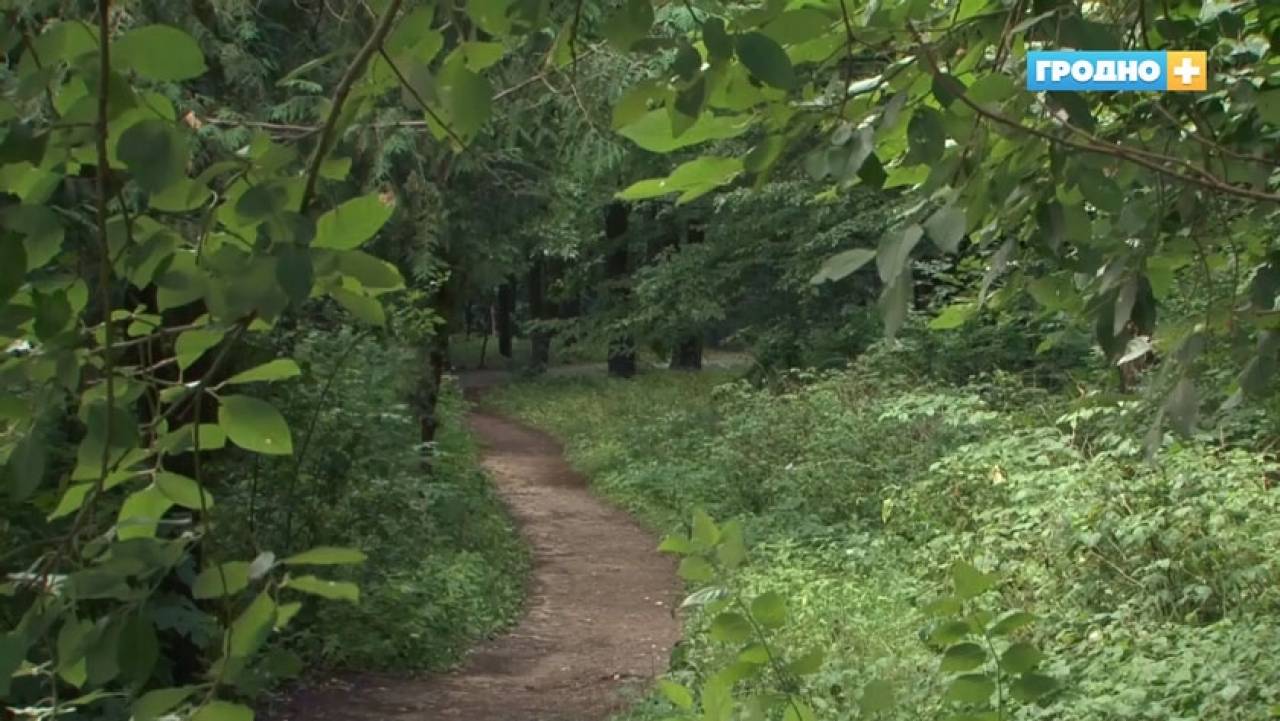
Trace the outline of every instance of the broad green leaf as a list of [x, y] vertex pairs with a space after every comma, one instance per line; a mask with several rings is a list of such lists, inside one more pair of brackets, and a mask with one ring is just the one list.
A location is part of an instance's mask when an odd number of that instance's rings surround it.
[[708, 548], [715, 545], [721, 538], [721, 530], [714, 521], [706, 512], [699, 509], [692, 514], [692, 540], [702, 548]]
[[344, 600], [356, 603], [359, 599], [359, 589], [354, 583], [326, 580], [311, 575], [298, 577], [289, 577], [282, 586], [333, 600]]
[[750, 116], [715, 115], [708, 113], [704, 114], [682, 133], [677, 136], [672, 126], [670, 114], [663, 108], [658, 108], [642, 115], [635, 121], [619, 129], [619, 133], [645, 150], [662, 153], [698, 144], [710, 140], [733, 138], [742, 134], [751, 126], [752, 120]]
[[946, 650], [940, 663], [940, 670], [944, 672], [959, 672], [971, 670], [985, 663], [987, 659], [987, 651], [976, 643], [966, 642], [953, 645]]
[[636, 200], [662, 196], [673, 193], [681, 193], [677, 204], [686, 203], [734, 180], [743, 171], [743, 164], [740, 159], [707, 156], [681, 164], [667, 178], [655, 178], [639, 181], [618, 193], [616, 197], [626, 200]]
[[1256, 106], [1260, 116], [1265, 123], [1273, 126], [1280, 127], [1280, 89], [1274, 89], [1259, 94], [1256, 102]]
[[977, 305], [971, 302], [964, 302], [951, 305], [943, 309], [929, 324], [930, 329], [937, 330], [945, 330], [957, 328], [963, 325], [974, 316], [977, 311]]
[[117, 534], [122, 541], [136, 538], [149, 538], [155, 536], [158, 523], [172, 506], [172, 501], [153, 485], [127, 496], [119, 512], [117, 522]]
[[442, 79], [441, 88], [447, 99], [451, 129], [464, 138], [468, 138], [476, 133], [490, 117], [493, 91], [489, 81], [484, 77], [459, 64], [459, 66]]
[[67, 516], [79, 510], [83, 505], [88, 495], [97, 486], [93, 481], [70, 485], [62, 496], [61, 500], [52, 512], [46, 518], [51, 521]]
[[116, 149], [117, 154], [140, 186], [152, 193], [162, 193], [185, 178], [185, 169], [188, 159], [186, 141], [170, 123], [149, 118], [129, 126], [120, 136]]
[[254, 368], [239, 373], [223, 382], [227, 384], [236, 384], [282, 380], [295, 377], [301, 374], [301, 369], [293, 359], [282, 358], [267, 362]]
[[781, 594], [770, 591], [756, 597], [751, 604], [751, 614], [758, 624], [767, 629], [779, 628], [786, 624], [787, 610], [785, 598]]
[[951, 568], [952, 579], [958, 596], [965, 599], [970, 599], [978, 596], [994, 587], [996, 580], [996, 576], [981, 572], [969, 563], [962, 561], [956, 561]]
[[905, 269], [909, 260], [911, 252], [923, 236], [923, 228], [917, 224], [910, 224], [899, 232], [890, 232], [885, 234], [876, 252], [877, 267], [882, 282], [889, 283], [900, 276]]
[[1012, 682], [1009, 687], [1010, 695], [1014, 698], [1025, 703], [1031, 703], [1035, 701], [1057, 689], [1059, 683], [1054, 679], [1044, 675], [1033, 673], [1024, 673]]
[[206, 491], [202, 490], [195, 480], [172, 472], [158, 472], [155, 478], [156, 487], [170, 500], [175, 504], [193, 510], [201, 510], [213, 507], [214, 503], [212, 496]]
[[862, 690], [862, 695], [859, 705], [861, 713], [865, 716], [889, 710], [895, 705], [894, 687], [888, 681], [877, 679], [867, 683]]
[[471, 41], [461, 44], [455, 52], [461, 53], [468, 68], [475, 72], [480, 72], [501, 60], [505, 51], [502, 43]]
[[946, 253], [955, 253], [966, 233], [966, 217], [963, 209], [952, 205], [947, 205], [933, 213], [925, 222], [923, 226], [931, 241], [941, 250]]
[[24, 633], [16, 631], [0, 635], [0, 698], [8, 697], [12, 675], [20, 668], [28, 650], [28, 644]]
[[940, 112], [930, 106], [919, 106], [913, 113], [907, 127], [907, 135], [910, 152], [903, 164], [933, 163], [940, 159], [945, 148], [946, 133], [943, 118]]
[[737, 54], [743, 65], [757, 78], [768, 85], [785, 90], [793, 89], [797, 82], [795, 71], [786, 53], [776, 41], [761, 32], [748, 32], [737, 37], [735, 45]]
[[684, 580], [696, 583], [705, 583], [711, 581], [714, 577], [714, 570], [710, 564], [703, 558], [696, 556], [690, 556], [682, 560], [678, 568], [678, 573]]
[[1019, 642], [1011, 645], [1004, 651], [1000, 658], [1000, 666], [1005, 670], [1011, 673], [1023, 673], [1031, 670], [1044, 660], [1044, 655], [1034, 646], [1025, 642]]
[[229, 631], [228, 655], [232, 657], [248, 657], [255, 653], [265, 642], [276, 622], [276, 605], [269, 594], [265, 591], [258, 595], [255, 599], [233, 622]]
[[219, 424], [232, 442], [247, 450], [273, 455], [287, 455], [293, 452], [291, 433], [283, 416], [269, 403], [252, 397], [240, 395], [221, 396], [218, 414]]
[[186, 369], [196, 362], [205, 352], [216, 346], [223, 340], [225, 333], [221, 330], [199, 329], [183, 331], [178, 337], [175, 344], [175, 354], [179, 368]]
[[752, 636], [753, 630], [749, 621], [743, 615], [733, 612], [724, 612], [719, 614], [713, 619], [710, 630], [710, 635], [713, 640], [729, 643], [742, 643]]
[[826, 260], [820, 269], [812, 278], [810, 282], [815, 285], [830, 281], [840, 280], [857, 271], [875, 258], [877, 254], [875, 250], [867, 248], [854, 248], [840, 253]]
[[185, 32], [174, 27], [156, 24], [130, 30], [111, 42], [113, 59], [123, 67], [134, 71], [147, 79], [161, 81], [180, 81], [200, 76], [207, 70], [203, 55], [197, 42]]
[[345, 250], [357, 248], [372, 238], [390, 218], [394, 210], [394, 202], [385, 200], [377, 193], [370, 193], [345, 202], [320, 216], [316, 224], [316, 236], [312, 247]]
[[1025, 611], [1017, 610], [1008, 612], [997, 619], [992, 625], [989, 630], [990, 634], [996, 636], [1008, 635], [1014, 631], [1032, 624], [1036, 621], [1036, 616]]
[[189, 721], [254, 721], [254, 711], [248, 707], [238, 704], [222, 701], [212, 701], [197, 710], [191, 717]]
[[385, 325], [386, 321], [385, 312], [380, 302], [376, 299], [341, 288], [336, 288], [330, 291], [330, 295], [349, 312], [362, 322], [379, 327]]
[[163, 688], [150, 691], [142, 695], [132, 705], [133, 721], [154, 721], [176, 707], [192, 695], [197, 689], [193, 686]]
[[944, 700], [960, 703], [971, 704], [986, 704], [996, 689], [994, 681], [988, 676], [984, 674], [967, 674], [955, 678], [950, 684], [944, 694]]
[[673, 704], [679, 708], [688, 711], [693, 709], [693, 697], [689, 689], [682, 685], [666, 679], [659, 679], [657, 685], [660, 692]]
[[821, 649], [814, 649], [804, 654], [789, 664], [787, 668], [790, 673], [798, 676], [809, 675], [817, 672], [821, 669], [825, 655]]
[[355, 564], [363, 563], [367, 557], [364, 553], [356, 549], [336, 547], [317, 547], [287, 558], [281, 562], [291, 565], [332, 565]]
[[233, 561], [206, 568], [198, 574], [192, 585], [192, 596], [197, 599], [218, 598], [236, 594], [245, 589], [249, 583], [249, 562]]
[[647, 36], [655, 18], [650, 0], [623, 0], [622, 4], [606, 18], [601, 31], [605, 38], [619, 50], [628, 52], [640, 40]]
[[397, 290], [405, 286], [404, 280], [396, 266], [380, 259], [358, 250], [337, 253], [338, 268], [343, 274], [356, 279], [365, 289], [382, 291]]
[[664, 537], [657, 548], [661, 552], [675, 553], [683, 555], [692, 551], [692, 545], [689, 538], [679, 535], [670, 534]]

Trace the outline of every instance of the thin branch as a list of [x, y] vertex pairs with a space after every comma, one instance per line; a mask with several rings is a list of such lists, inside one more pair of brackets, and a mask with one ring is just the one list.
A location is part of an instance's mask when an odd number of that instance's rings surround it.
[[429, 105], [401, 72], [384, 48], [380, 46], [376, 50], [386, 62], [402, 86], [413, 98], [426, 114], [430, 116], [461, 148], [466, 148], [466, 143]]
[[371, 36], [360, 49], [338, 84], [332, 97], [329, 115], [321, 130], [320, 138], [308, 170], [306, 182], [299, 209], [304, 213], [314, 196], [322, 165], [333, 143], [339, 116], [354, 84], [362, 73], [369, 59], [381, 46], [391, 27], [403, 0], [390, 0], [387, 8]]
[[[1085, 142], [1076, 141], [1036, 128], [1024, 125], [1018, 121], [988, 109], [971, 99], [965, 93], [959, 93], [957, 99], [979, 115], [1006, 127], [1040, 138], [1046, 141], [1085, 152], [1119, 158], [1179, 181], [1195, 184], [1221, 193], [1238, 197], [1276, 203], [1280, 203], [1280, 195], [1232, 185], [1214, 175], [1183, 160], [1123, 146], [1100, 138], [1079, 127], [1060, 121], [1061, 126], [1084, 138]], [[929, 45], [914, 26], [907, 25], [923, 52], [932, 74], [937, 75], [942, 73]], [[1169, 165], [1186, 167], [1191, 171], [1191, 175], [1177, 171]]]
[[103, 418], [103, 434], [104, 442], [100, 472], [95, 492], [100, 492], [105, 483], [110, 463], [111, 431], [115, 403], [114, 364], [110, 350], [114, 344], [114, 331], [111, 318], [111, 261], [107, 225], [107, 207], [109, 191], [110, 171], [108, 147], [108, 129], [110, 62], [110, 49], [109, 26], [110, 0], [98, 0], [99, 64], [96, 141], [97, 157], [96, 179], [97, 185], [96, 210], [96, 223], [101, 246], [101, 255], [98, 271], [99, 292], [104, 322], [104, 345], [108, 350], [103, 355], [103, 367], [107, 410]]

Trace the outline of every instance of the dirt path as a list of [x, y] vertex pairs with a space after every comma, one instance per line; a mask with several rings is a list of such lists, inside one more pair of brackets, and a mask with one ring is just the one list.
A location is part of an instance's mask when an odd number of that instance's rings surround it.
[[[483, 410], [470, 413], [469, 424], [484, 448], [482, 461], [532, 549], [533, 569], [525, 617], [511, 633], [479, 646], [454, 673], [418, 678], [365, 674], [346, 678], [296, 694], [279, 717], [283, 721], [601, 721], [625, 704], [630, 690], [640, 691], [666, 668], [670, 648], [680, 635], [672, 610], [679, 597], [673, 562], [655, 552], [656, 540], [628, 516], [589, 493], [584, 479], [567, 465], [556, 442], [543, 433]], [[467, 381], [487, 385], [494, 376], [477, 374]]]

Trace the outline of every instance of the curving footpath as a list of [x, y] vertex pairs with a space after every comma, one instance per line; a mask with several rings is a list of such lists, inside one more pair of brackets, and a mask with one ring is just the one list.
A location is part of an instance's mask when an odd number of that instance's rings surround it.
[[[679, 623], [672, 612], [680, 596], [673, 561], [656, 553], [656, 539], [625, 513], [600, 500], [588, 490], [585, 479], [565, 463], [559, 445], [548, 435], [487, 411], [473, 411], [467, 421], [483, 448], [482, 461], [531, 549], [533, 565], [525, 616], [509, 634], [479, 645], [454, 673], [423, 677], [359, 674], [297, 693], [278, 716], [287, 721], [602, 721], [648, 687], [651, 679], [665, 671], [671, 647], [679, 638]], [[478, 374], [467, 380], [472, 389], [493, 379]]]

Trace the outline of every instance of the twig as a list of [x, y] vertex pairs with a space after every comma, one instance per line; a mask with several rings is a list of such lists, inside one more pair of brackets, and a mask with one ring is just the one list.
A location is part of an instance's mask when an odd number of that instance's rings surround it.
[[424, 112], [443, 128], [450, 138], [462, 148], [466, 148], [466, 143], [429, 105], [401, 72], [384, 48], [380, 45], [376, 50], [386, 62], [402, 86], [414, 99]]
[[300, 211], [305, 212], [314, 196], [322, 164], [332, 145], [338, 120], [346, 100], [357, 78], [361, 75], [367, 62], [374, 52], [380, 48], [384, 39], [389, 32], [403, 0], [391, 0], [374, 31], [366, 42], [360, 49], [341, 79], [332, 97], [330, 111], [325, 123], [322, 127], [319, 142], [312, 157], [300, 205]]

